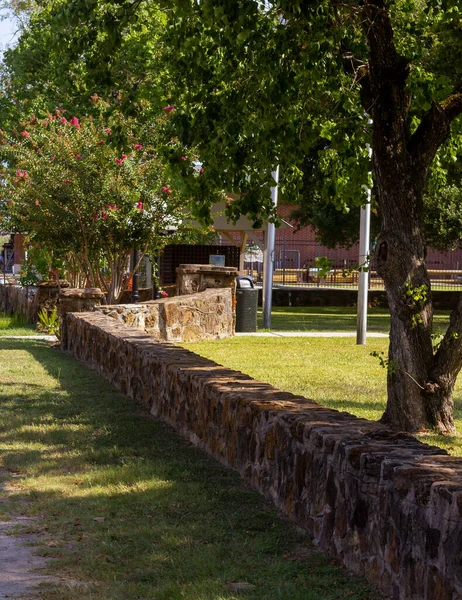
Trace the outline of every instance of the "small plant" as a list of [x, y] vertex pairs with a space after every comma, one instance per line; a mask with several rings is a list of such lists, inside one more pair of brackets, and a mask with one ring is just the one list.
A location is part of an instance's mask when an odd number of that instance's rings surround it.
[[400, 368], [397, 359], [390, 360], [386, 357], [384, 352], [373, 351], [369, 355], [378, 359], [381, 367], [386, 369], [388, 374], [392, 377]]
[[19, 282], [21, 286], [33, 286], [37, 284], [40, 280], [35, 271], [35, 270], [31, 264], [25, 261], [22, 262], [21, 269], [19, 278]]
[[405, 286], [404, 299], [405, 303], [413, 310], [411, 317], [411, 325], [413, 329], [416, 326], [423, 323], [421, 312], [422, 309], [428, 301], [428, 287], [424, 284], [414, 288], [408, 280]]
[[47, 310], [43, 308], [39, 311], [38, 316], [38, 321], [37, 328], [40, 332], [45, 333], [49, 335], [54, 335], [60, 338], [60, 318], [57, 312], [57, 308], [55, 306], [50, 313]]

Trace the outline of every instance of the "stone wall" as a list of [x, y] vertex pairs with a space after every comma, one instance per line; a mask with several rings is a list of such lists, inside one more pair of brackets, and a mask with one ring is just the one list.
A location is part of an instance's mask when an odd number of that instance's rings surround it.
[[39, 311], [43, 308], [50, 312], [58, 304], [58, 297], [61, 289], [68, 287], [69, 283], [61, 280], [59, 288], [56, 281], [47, 281], [38, 284], [37, 286], [23, 286], [14, 284], [0, 285], [0, 311], [9, 314], [15, 314], [23, 316], [31, 323], [36, 323]]
[[23, 316], [27, 321], [32, 323], [37, 320], [38, 306], [37, 299], [38, 287], [24, 287], [17, 285], [5, 284], [7, 285], [0, 285], [0, 311], [10, 315], [14, 314]]
[[[282, 288], [274, 287], [272, 296], [273, 306], [340, 306], [351, 307], [356, 306], [358, 294], [357, 289], [313, 288]], [[440, 310], [451, 310], [457, 306], [461, 295], [461, 291], [439, 290], [432, 290], [432, 299], [434, 308]], [[385, 291], [381, 290], [369, 290], [368, 297], [370, 306], [388, 308], [388, 304]], [[259, 299], [261, 305], [261, 288], [259, 291]]]
[[442, 450], [425, 445], [406, 435], [393, 432], [378, 424], [322, 407], [307, 399], [278, 390], [170, 344], [157, 342], [135, 328], [115, 321], [100, 313], [67, 314], [68, 330], [66, 350], [99, 372], [118, 389], [145, 404], [154, 415], [170, 424], [184, 436], [242, 475], [254, 488], [262, 492], [297, 523], [311, 532], [316, 542], [337, 557], [348, 568], [366, 578], [396, 600], [462, 600], [462, 460], [448, 456]]
[[168, 341], [192, 341], [216, 339], [222, 339], [233, 335], [233, 311], [232, 292], [230, 288], [224, 289], [208, 289], [200, 293], [170, 298], [166, 298], [141, 304], [133, 304], [106, 306], [99, 307], [97, 310], [119, 322], [134, 326], [161, 340]]

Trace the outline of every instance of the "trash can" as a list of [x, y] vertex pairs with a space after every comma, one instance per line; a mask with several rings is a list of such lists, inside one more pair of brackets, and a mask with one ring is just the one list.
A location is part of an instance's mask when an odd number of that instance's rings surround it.
[[254, 283], [251, 276], [238, 276], [236, 279], [236, 321], [235, 332], [255, 332], [257, 327], [257, 315], [258, 293], [258, 289], [254, 287]]

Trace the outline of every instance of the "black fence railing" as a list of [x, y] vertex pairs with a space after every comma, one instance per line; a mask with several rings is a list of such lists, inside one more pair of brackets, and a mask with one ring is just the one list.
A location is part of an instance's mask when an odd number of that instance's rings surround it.
[[[289, 242], [276, 242], [274, 256], [274, 275], [273, 280], [275, 286], [351, 288], [357, 288], [359, 275], [358, 250], [357, 246], [347, 249], [338, 248], [334, 249], [329, 249], [315, 242]], [[433, 289], [462, 290], [462, 250], [453, 250], [445, 252], [441, 252], [429, 249], [427, 254], [426, 263]], [[253, 276], [257, 284], [261, 284], [263, 276], [263, 263], [260, 256], [258, 260], [245, 261], [245, 268], [248, 274]], [[373, 258], [370, 265], [369, 280], [369, 288], [374, 289], [383, 289], [383, 280], [376, 274]], [[326, 273], [320, 270], [318, 266], [318, 260], [325, 256], [331, 264], [330, 270]]]

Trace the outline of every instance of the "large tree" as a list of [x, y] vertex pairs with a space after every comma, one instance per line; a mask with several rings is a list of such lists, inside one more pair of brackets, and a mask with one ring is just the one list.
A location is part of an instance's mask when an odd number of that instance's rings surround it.
[[[138, 27], [152, 6], [166, 8], [167, 23], [156, 47], [166, 54], [163, 64], [169, 66], [163, 87], [173, 111], [170, 137], [178, 136], [180, 142], [170, 147], [168, 158], [182, 176], [184, 189], [197, 198], [198, 213], [207, 219], [207, 207], [218, 187], [237, 194], [227, 207], [230, 218], [246, 212], [257, 222], [271, 212], [271, 171], [280, 163], [284, 190], [296, 200], [303, 186], [303, 161], [318, 145], [317, 166], [322, 174], [320, 197], [342, 208], [365, 203], [364, 186], [372, 185], [367, 143], [372, 144], [374, 183], [381, 226], [375, 257], [378, 272], [385, 281], [391, 314], [387, 409], [382, 420], [409, 431], [433, 427], [445, 433], [454, 432], [452, 390], [462, 364], [462, 303], [453, 311], [445, 337], [435, 352], [432, 343], [432, 302], [429, 278], [425, 267], [424, 194], [427, 187], [446, 185], [444, 165], [460, 154], [462, 98], [461, 11], [459, 0], [200, 0], [116, 0], [65, 0], [55, 4], [57, 20], [73, 17], [74, 37], [55, 36], [55, 45], [63, 57], [94, 55], [105, 59], [119, 49], [134, 27]], [[194, 147], [202, 163], [202, 176], [181, 159]], [[93, 64], [86, 81], [95, 81]], [[109, 79], [113, 76], [105, 66], [102, 73]]]
[[446, 433], [454, 432], [452, 392], [462, 361], [462, 303], [453, 311], [447, 333], [435, 352], [432, 343], [433, 314], [430, 282], [425, 265], [424, 209], [423, 198], [432, 164], [436, 166], [434, 177], [443, 177], [443, 154], [457, 154], [460, 141], [460, 118], [462, 110], [461, 9], [457, 0], [367, 0], [355, 2], [283, 0], [268, 3], [224, 1], [214, 2], [181, 2], [171, 37], [172, 60], [188, 82], [177, 97], [181, 112], [178, 119], [185, 142], [196, 146], [213, 178], [219, 177], [220, 169], [227, 168], [221, 183], [251, 189], [236, 208], [255, 212], [258, 185], [268, 182], [271, 169], [278, 162], [286, 165], [287, 176], [321, 137], [329, 144], [318, 152], [318, 166], [325, 175], [324, 198], [332, 198], [339, 205], [354, 198], [364, 203], [360, 185], [366, 183], [367, 162], [366, 139], [371, 138], [376, 199], [381, 225], [375, 257], [377, 270], [385, 282], [391, 314], [387, 407], [382, 421], [409, 431], [432, 427]]

